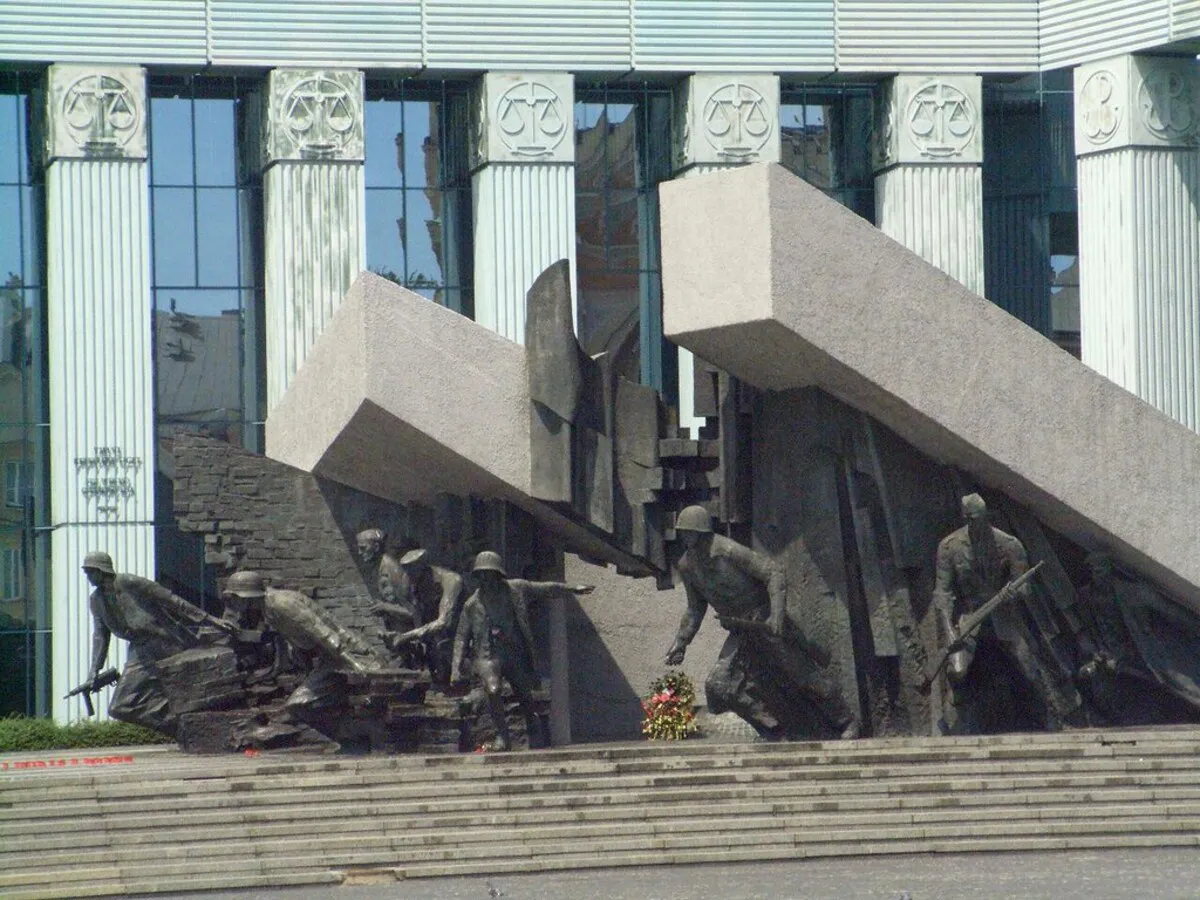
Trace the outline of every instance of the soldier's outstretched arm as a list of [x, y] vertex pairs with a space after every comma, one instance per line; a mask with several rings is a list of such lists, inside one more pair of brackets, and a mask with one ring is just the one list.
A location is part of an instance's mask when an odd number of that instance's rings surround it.
[[572, 585], [556, 582], [537, 582], [520, 579], [509, 579], [510, 584], [522, 591], [531, 599], [541, 600], [548, 599], [565, 599], [571, 596], [591, 593], [594, 589], [593, 585], [576, 584]]
[[155, 604], [169, 613], [195, 624], [204, 624], [228, 633], [236, 632], [236, 626], [229, 622], [212, 616], [197, 606], [178, 596], [162, 585], [149, 579], [139, 578], [137, 584], [142, 593]]
[[687, 607], [681, 619], [674, 642], [665, 659], [666, 665], [677, 665], [683, 662], [686, 650], [694, 638], [700, 627], [708, 607], [707, 602], [701, 593], [686, 579], [684, 585], [687, 598]]
[[459, 607], [462, 603], [462, 578], [455, 573], [447, 571], [439, 580], [442, 589], [437, 618], [419, 627], [404, 633], [397, 638], [397, 643], [404, 643], [425, 637], [428, 633], [444, 631], [454, 619]]

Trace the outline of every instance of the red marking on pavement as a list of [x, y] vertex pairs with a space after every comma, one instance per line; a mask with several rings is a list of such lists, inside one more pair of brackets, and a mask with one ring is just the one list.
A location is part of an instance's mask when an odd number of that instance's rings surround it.
[[0, 762], [0, 771], [11, 770], [22, 770], [60, 768], [79, 765], [90, 766], [122, 764], [131, 764], [135, 761], [133, 755], [116, 755], [110, 756], [59, 758], [44, 760], [28, 760], [9, 762]]

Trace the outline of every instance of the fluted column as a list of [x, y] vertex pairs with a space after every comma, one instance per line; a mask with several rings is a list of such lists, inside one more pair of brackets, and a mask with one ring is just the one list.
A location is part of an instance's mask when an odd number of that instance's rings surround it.
[[1082, 361], [1193, 430], [1200, 430], [1200, 148], [1200, 67], [1194, 58], [1126, 56], [1080, 66], [1075, 72], [1075, 142], [1078, 164], [1081, 335]]
[[[79, 566], [86, 551], [109, 551], [118, 570], [154, 578], [154, 454], [149, 215], [147, 164], [145, 72], [141, 68], [53, 65], [48, 71], [45, 114], [48, 356], [52, 539], [52, 676], [53, 714], [60, 722], [82, 717], [82, 703], [61, 697], [85, 678], [90, 660], [92, 626], [88, 605], [90, 588]], [[109, 663], [121, 665], [125, 643], [113, 640]]]
[[356, 70], [324, 69], [274, 69], [267, 76], [261, 138], [265, 220], [265, 329], [268, 415], [353, 282], [365, 267], [363, 73]]
[[982, 214], [982, 127], [981, 78], [967, 75], [900, 75], [885, 82], [879, 100], [873, 150], [876, 192], [876, 224], [880, 229], [975, 292], [984, 293], [984, 264]]
[[[779, 162], [781, 158], [779, 118], [780, 90], [779, 78], [773, 75], [705, 73], [689, 76], [675, 88], [675, 118], [673, 158], [674, 177], [693, 177], [755, 162]], [[695, 374], [696, 365], [693, 353], [683, 348], [678, 348], [679, 424], [689, 429], [694, 438], [705, 417], [696, 415]]]
[[574, 282], [576, 247], [574, 163], [574, 83], [572, 74], [490, 72], [483, 75], [475, 88], [471, 150], [474, 229], [475, 316], [478, 323], [518, 343], [524, 343], [526, 293], [540, 273], [559, 259], [569, 259]]

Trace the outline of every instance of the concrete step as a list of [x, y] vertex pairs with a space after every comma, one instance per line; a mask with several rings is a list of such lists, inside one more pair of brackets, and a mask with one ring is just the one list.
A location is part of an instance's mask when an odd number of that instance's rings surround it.
[[0, 756], [0, 892], [6, 897], [110, 896], [140, 892], [176, 893], [212, 887], [235, 889], [368, 879], [696, 861], [777, 859], [827, 855], [1071, 847], [1196, 845], [1200, 824], [1200, 729], [1179, 728], [960, 739], [859, 741], [849, 744], [726, 745], [709, 742], [575, 747], [529, 753], [450, 757], [350, 758], [294, 754], [195, 758], [163, 750], [135, 751], [130, 764], [14, 767], [35, 757]]
[[255, 803], [258, 795], [286, 796], [323, 790], [354, 791], [365, 797], [373, 791], [396, 791], [415, 798], [442, 795], [451, 782], [457, 794], [490, 794], [501, 783], [511, 792], [520, 792], [524, 786], [552, 784], [565, 791], [581, 785], [591, 789], [605, 779], [629, 789], [640, 784], [657, 787], [677, 781], [703, 782], [793, 780], [838, 781], [968, 777], [982, 771], [998, 775], [1016, 775], [1187, 770], [1200, 768], [1200, 747], [1176, 746], [1169, 752], [1122, 752], [1051, 754], [1046, 758], [997, 754], [966, 760], [882, 764], [878, 762], [850, 763], [832, 760], [813, 762], [804, 757], [790, 758], [784, 755], [747, 760], [726, 759], [673, 761], [653, 760], [641, 765], [588, 760], [566, 765], [485, 769], [444, 770], [421, 777], [401, 776], [389, 769], [243, 774], [195, 778], [159, 777], [109, 783], [99, 779], [85, 784], [62, 785], [50, 780], [28, 778], [6, 784], [0, 796], [0, 820], [27, 815], [32, 808], [45, 809], [48, 801], [65, 810], [72, 804], [131, 802], [146, 810], [152, 798], [161, 805], [173, 805], [185, 799], [191, 804], [220, 803], [220, 798], [238, 794], [240, 802]]

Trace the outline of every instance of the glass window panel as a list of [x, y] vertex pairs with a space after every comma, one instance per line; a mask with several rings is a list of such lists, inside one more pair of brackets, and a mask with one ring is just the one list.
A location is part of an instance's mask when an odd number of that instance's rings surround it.
[[41, 222], [40, 211], [42, 207], [41, 199], [43, 190], [41, 185], [22, 187], [22, 202], [21, 215], [24, 238], [22, 242], [22, 276], [27, 287], [37, 285], [41, 277]]
[[[440, 194], [435, 191], [409, 189], [406, 193], [407, 263], [407, 283], [410, 288], [435, 286], [443, 283], [444, 260], [441, 228], [442, 222], [437, 213], [440, 209]], [[430, 194], [439, 208], [432, 206]]]
[[604, 195], [597, 193], [578, 193], [576, 199], [577, 268], [581, 271], [585, 269], [603, 269], [606, 264], [606, 234], [604, 202]]
[[22, 235], [20, 212], [20, 195], [21, 189], [15, 186], [0, 186], [0, 279], [7, 281], [11, 274], [20, 276], [23, 272], [21, 239]]
[[608, 257], [607, 264], [609, 268], [631, 271], [637, 271], [640, 267], [640, 198], [636, 191], [611, 191], [607, 198], [608, 209], [606, 217]]
[[191, 101], [187, 98], [152, 98], [150, 123], [151, 151], [151, 183], [158, 185], [185, 185], [193, 183], [193, 143]]
[[605, 105], [601, 103], [576, 103], [575, 108], [575, 123], [577, 131], [581, 131], [593, 128], [605, 113]]
[[0, 183], [17, 183], [21, 178], [21, 130], [23, 126], [23, 98], [15, 95], [0, 95]]
[[195, 225], [194, 193], [192, 189], [170, 188], [154, 188], [153, 198], [154, 282], [160, 286], [193, 286], [196, 278], [195, 257], [196, 240]]
[[239, 257], [239, 226], [236, 191], [231, 188], [209, 188], [196, 190], [197, 216], [197, 255], [199, 267], [199, 284], [203, 286], [230, 287], [238, 284]]
[[196, 183], [200, 185], [212, 185], [231, 186], [236, 183], [235, 164], [235, 101], [231, 99], [197, 99], [194, 106], [195, 126]]
[[401, 190], [367, 190], [365, 203], [367, 258], [367, 266], [370, 271], [403, 282], [407, 269], [403, 240], [404, 226], [404, 196]]
[[409, 101], [405, 103], [404, 118], [403, 151], [405, 184], [408, 188], [439, 184], [438, 169], [438, 120], [439, 104], [425, 101]]
[[396, 101], [370, 101], [365, 104], [365, 150], [364, 179], [367, 187], [404, 187], [404, 169], [405, 155], [402, 151], [404, 139], [404, 122], [403, 103]]
[[241, 419], [241, 317], [238, 291], [197, 290], [161, 291], [156, 292], [155, 333], [158, 420], [182, 422], [218, 419]]

